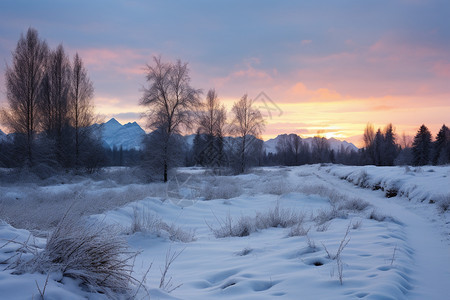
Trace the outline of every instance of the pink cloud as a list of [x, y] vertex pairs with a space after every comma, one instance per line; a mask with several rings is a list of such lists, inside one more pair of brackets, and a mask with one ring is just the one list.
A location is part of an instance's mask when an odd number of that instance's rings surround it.
[[152, 55], [145, 51], [134, 49], [122, 49], [91, 48], [89, 49], [84, 49], [77, 51], [89, 69], [97, 71], [108, 71], [126, 75], [129, 76], [140, 75], [145, 73], [145, 64], [151, 60]]
[[242, 66], [228, 75], [224, 77], [213, 78], [212, 80], [213, 84], [217, 87], [241, 85], [245, 82], [245, 84], [250, 85], [254, 85], [265, 86], [270, 83], [274, 82], [273, 76], [279, 75], [276, 69], [272, 70], [269, 72], [265, 70], [256, 68], [254, 65], [260, 64], [260, 60], [257, 58], [251, 58], [245, 60]]
[[446, 61], [437, 61], [432, 68], [432, 71], [437, 75], [443, 77], [449, 77], [450, 79], [450, 62]]
[[307, 45], [312, 43], [312, 40], [302, 40], [301, 43], [301, 45]]

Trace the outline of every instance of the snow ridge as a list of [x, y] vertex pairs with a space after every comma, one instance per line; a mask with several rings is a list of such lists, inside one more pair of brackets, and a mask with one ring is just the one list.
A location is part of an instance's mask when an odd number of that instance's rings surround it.
[[120, 150], [121, 146], [123, 150], [132, 150], [130, 149], [139, 150], [142, 148], [142, 142], [145, 135], [145, 131], [135, 122], [121, 125], [114, 117], [107, 122], [103, 124], [99, 125], [101, 129], [101, 135], [104, 146], [111, 149], [115, 148]]

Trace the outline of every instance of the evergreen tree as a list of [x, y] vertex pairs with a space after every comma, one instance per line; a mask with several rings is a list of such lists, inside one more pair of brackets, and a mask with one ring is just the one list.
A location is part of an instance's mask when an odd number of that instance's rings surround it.
[[383, 134], [380, 129], [378, 129], [375, 135], [374, 142], [374, 164], [378, 166], [382, 165], [382, 162], [384, 143], [385, 138]]
[[413, 161], [414, 165], [424, 165], [428, 164], [430, 159], [431, 145], [431, 133], [425, 125], [422, 125], [414, 138], [413, 147], [412, 146], [413, 154]]
[[390, 166], [394, 166], [394, 161], [398, 153], [398, 148], [396, 144], [396, 138], [394, 130], [392, 124], [388, 124], [385, 130], [384, 138], [383, 153], [382, 165]]
[[441, 164], [445, 164], [450, 162], [450, 129], [444, 124], [441, 128], [439, 132], [436, 137], [436, 140], [434, 144], [434, 149], [432, 161], [433, 165]]

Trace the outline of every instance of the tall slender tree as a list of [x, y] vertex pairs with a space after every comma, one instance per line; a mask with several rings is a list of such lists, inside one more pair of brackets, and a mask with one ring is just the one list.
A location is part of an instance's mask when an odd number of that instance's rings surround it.
[[12, 131], [16, 133], [16, 141], [23, 138], [24, 143], [18, 146], [25, 154], [26, 159], [31, 167], [34, 163], [34, 146], [35, 134], [39, 127], [39, 121], [37, 117], [37, 104], [42, 81], [44, 76], [46, 60], [48, 52], [48, 47], [45, 41], [40, 39], [36, 30], [30, 27], [25, 36], [21, 35], [13, 55], [12, 66], [7, 66], [5, 75], [6, 83], [6, 92], [9, 109], [3, 110], [2, 113], [6, 124]]
[[170, 167], [171, 155], [170, 150], [175, 148], [171, 145], [175, 140], [174, 135], [178, 133], [184, 128], [190, 128], [192, 123], [193, 113], [200, 106], [200, 100], [201, 90], [193, 88], [190, 83], [189, 69], [186, 63], [182, 63], [179, 59], [174, 63], [166, 63], [162, 62], [160, 57], [154, 57], [154, 65], [147, 65], [147, 73], [146, 78], [149, 86], [144, 89], [144, 94], [139, 104], [148, 107], [148, 127], [158, 131], [158, 136], [160, 140], [159, 146], [160, 147], [164, 182], [168, 181], [168, 171]]
[[251, 142], [261, 134], [264, 128], [264, 120], [259, 109], [255, 108], [252, 100], [247, 97], [246, 93], [240, 100], [234, 103], [232, 110], [234, 117], [231, 124], [232, 126], [232, 131], [236, 136], [240, 138], [240, 144], [238, 157], [239, 157], [238, 167], [237, 172], [241, 173], [245, 172], [247, 165], [247, 153], [251, 147]]
[[93, 109], [91, 102], [94, 94], [94, 89], [93, 84], [89, 78], [85, 67], [82, 60], [76, 52], [72, 65], [70, 99], [69, 113], [70, 117], [70, 125], [74, 128], [75, 134], [75, 164], [77, 168], [80, 164], [80, 149], [83, 144], [89, 141], [89, 137], [91, 134], [88, 129], [89, 126], [93, 124], [94, 120]]
[[70, 159], [68, 159], [69, 152], [66, 147], [69, 140], [66, 133], [69, 125], [69, 94], [71, 87], [71, 70], [70, 61], [61, 43], [54, 51], [51, 51], [47, 61], [46, 70], [41, 89], [41, 96], [39, 100], [39, 110], [42, 120], [42, 129], [55, 146], [55, 157], [60, 164], [65, 165], [69, 163]]
[[226, 114], [225, 107], [220, 104], [216, 91], [214, 89], [210, 89], [207, 94], [205, 102], [200, 113], [199, 124], [199, 133], [206, 136], [206, 146], [203, 150], [206, 165], [220, 167], [223, 159], [223, 143], [224, 129], [226, 118]]

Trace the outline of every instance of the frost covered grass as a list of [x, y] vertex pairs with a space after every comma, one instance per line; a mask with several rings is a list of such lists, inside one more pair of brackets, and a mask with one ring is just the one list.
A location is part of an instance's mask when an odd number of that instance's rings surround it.
[[450, 194], [446, 195], [438, 196], [436, 201], [438, 209], [441, 213], [445, 213], [449, 211], [450, 209]]
[[9, 261], [9, 268], [13, 268], [15, 274], [31, 273], [52, 274], [52, 279], [61, 280], [66, 276], [80, 281], [91, 292], [101, 292], [113, 297], [118, 294], [126, 295], [130, 290], [130, 284], [137, 282], [132, 276], [133, 260], [137, 254], [130, 250], [125, 240], [119, 236], [114, 228], [96, 223], [86, 225], [65, 215], [48, 237], [45, 248], [39, 250], [38, 246], [17, 242], [22, 245], [20, 252], [25, 249], [32, 254], [32, 258], [24, 259], [21, 256]]
[[[426, 166], [419, 172], [399, 170], [400, 177], [391, 178], [390, 172], [397, 173], [397, 168], [390, 169], [325, 165], [293, 168], [264, 168], [238, 176], [210, 176], [201, 168], [183, 168], [166, 184], [127, 184], [127, 178], [110, 180], [106, 177], [48, 186], [35, 185], [37, 194], [46, 191], [65, 191], [58, 197], [71, 199], [71, 191], [85, 194], [79, 197], [94, 200], [87, 195], [98, 196], [90, 205], [109, 206], [106, 202], [120, 197], [129, 199], [112, 200], [117, 206], [110, 209], [90, 207], [96, 214], [75, 211], [87, 226], [101, 222], [108, 228], [115, 228], [114, 238], [124, 241], [122, 251], [139, 254], [127, 263], [134, 266], [130, 283], [126, 288], [108, 291], [116, 298], [132, 296], [137, 299], [298, 299], [299, 295], [304, 299], [441, 299], [448, 295], [448, 246], [440, 234], [440, 222], [449, 218], [447, 200], [437, 196], [449, 194], [448, 186], [440, 179], [449, 169], [442, 168], [430, 173]], [[36, 266], [35, 257], [43, 256], [41, 266], [49, 265], [45, 248], [58, 249], [45, 239], [35, 238], [27, 231], [0, 224], [0, 262], [11, 267], [7, 270], [0, 270], [0, 293], [7, 299], [27, 299], [45, 293], [44, 297], [51, 299], [107, 299], [105, 291], [86, 280], [67, 273], [42, 271], [37, 267], [35, 273], [24, 273], [21, 268], [32, 270]], [[406, 180], [413, 180], [414, 184], [427, 181], [439, 194], [428, 195], [435, 203], [401, 200], [400, 196], [411, 183]], [[362, 176], [363, 188], [339, 179], [339, 175]], [[26, 194], [20, 189], [1, 185], [12, 203], [14, 195]], [[381, 190], [391, 186], [398, 188], [398, 196], [388, 200]], [[435, 222], [425, 220], [421, 212], [429, 213]], [[446, 209], [439, 209], [441, 200]], [[429, 187], [422, 184], [424, 190], [431, 191]], [[14, 238], [18, 243], [7, 243]], [[20, 263], [12, 264], [18, 257]]]
[[254, 217], [244, 216], [239, 216], [235, 222], [229, 213], [225, 218], [221, 219], [215, 216], [217, 222], [216, 226], [208, 224], [208, 226], [216, 238], [233, 237], [240, 237], [247, 236], [256, 231], [271, 228], [284, 228], [296, 226], [295, 232], [300, 233], [300, 228], [305, 218], [304, 214], [296, 212], [290, 209], [280, 208], [279, 203], [277, 203], [274, 207], [264, 212], [257, 212]]
[[96, 174], [93, 178], [70, 178], [52, 185], [39, 185], [35, 183], [22, 183], [17, 186], [9, 184], [0, 184], [0, 218], [6, 221], [15, 227], [33, 230], [47, 230], [55, 227], [69, 207], [74, 215], [85, 216], [96, 214], [119, 207], [131, 202], [141, 200], [147, 197], [156, 197], [165, 198], [167, 194], [166, 186], [161, 183], [139, 184], [126, 184], [122, 185], [104, 175], [101, 180], [96, 181], [100, 175]]
[[243, 194], [244, 190], [240, 184], [238, 179], [233, 177], [225, 176], [221, 176], [219, 177], [215, 176], [207, 180], [203, 181], [201, 192], [201, 197], [204, 197], [205, 200], [222, 199], [229, 199], [237, 197]]
[[185, 230], [180, 226], [176, 225], [175, 223], [169, 224], [163, 221], [161, 217], [158, 216], [154, 213], [148, 211], [144, 209], [138, 210], [135, 206], [133, 209], [133, 217], [131, 227], [131, 233], [141, 232], [153, 234], [159, 237], [166, 237], [172, 241], [177, 241], [185, 243], [191, 242], [195, 240], [195, 230]]

